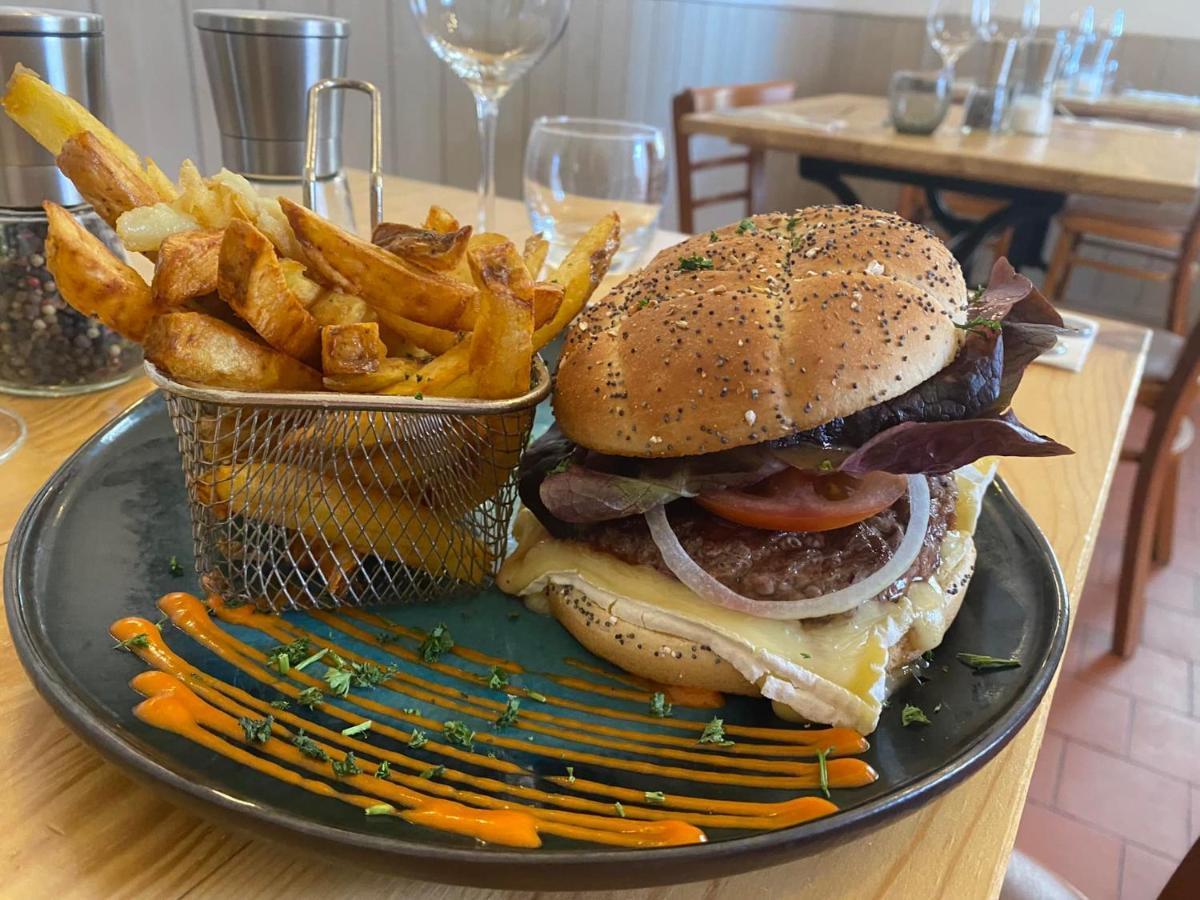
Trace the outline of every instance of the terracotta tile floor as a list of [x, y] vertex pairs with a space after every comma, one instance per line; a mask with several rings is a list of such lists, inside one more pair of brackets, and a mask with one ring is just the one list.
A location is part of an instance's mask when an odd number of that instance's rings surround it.
[[[1171, 565], [1157, 572], [1148, 592], [1148, 609], [1142, 644], [1132, 659], [1124, 662], [1108, 653], [1124, 529], [1132, 490], [1133, 466], [1123, 463], [1116, 479], [1050, 715], [1045, 743], [1039, 756], [1016, 845], [1069, 880], [1092, 899], [1148, 900], [1155, 897], [1200, 830], [1200, 447], [1195, 445], [1184, 462], [1174, 556]], [[1132, 429], [1136, 440], [1145, 424], [1139, 420]]]

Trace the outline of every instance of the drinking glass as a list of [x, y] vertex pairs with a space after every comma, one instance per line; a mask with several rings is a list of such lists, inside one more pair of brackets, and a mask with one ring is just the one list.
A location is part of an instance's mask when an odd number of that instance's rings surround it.
[[944, 71], [951, 75], [958, 59], [975, 41], [985, 37], [990, 17], [989, 0], [931, 0], [926, 23], [927, 34], [932, 45], [942, 59]]
[[897, 132], [922, 135], [932, 134], [943, 121], [947, 113], [951, 98], [950, 81], [945, 71], [927, 72], [901, 70], [894, 73], [889, 84], [889, 109], [890, 119]]
[[481, 148], [481, 167], [477, 224], [479, 231], [490, 230], [494, 223], [495, 192], [494, 165], [496, 125], [499, 102], [515, 82], [534, 66], [552, 48], [564, 31], [570, 8], [570, 0], [409, 0], [411, 10], [428, 45], [466, 84], [474, 95]]
[[1040, 23], [1040, 0], [988, 0], [989, 9], [984, 28], [984, 38], [989, 39], [1016, 39], [1023, 41], [1033, 37]]
[[18, 450], [24, 442], [26, 435], [26, 426], [24, 420], [16, 413], [0, 407], [0, 463], [2, 463]]
[[556, 265], [573, 245], [603, 215], [614, 210], [621, 216], [621, 247], [609, 270], [615, 272], [627, 270], [638, 262], [653, 238], [661, 211], [666, 182], [665, 144], [662, 132], [654, 126], [613, 120], [565, 117], [542, 117], [533, 122], [526, 150], [524, 170], [524, 196], [533, 231], [540, 232], [550, 243], [550, 261]]

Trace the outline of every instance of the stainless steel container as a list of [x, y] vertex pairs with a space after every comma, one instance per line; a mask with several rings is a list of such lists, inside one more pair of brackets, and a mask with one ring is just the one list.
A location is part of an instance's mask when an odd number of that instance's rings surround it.
[[[0, 6], [0, 77], [6, 80], [18, 62], [32, 69], [54, 88], [75, 98], [102, 119], [107, 115], [104, 81], [103, 21], [100, 15], [44, 8]], [[56, 168], [53, 157], [7, 117], [0, 116], [0, 206], [8, 209], [37, 208], [46, 198], [67, 206], [82, 205], [83, 200], [71, 184]]]
[[[226, 167], [251, 177], [301, 178], [305, 165], [306, 107], [308, 87], [325, 78], [344, 77], [349, 26], [345, 19], [285, 12], [216, 9], [196, 11], [193, 22], [198, 29], [221, 136], [222, 157]], [[341, 96], [335, 92], [328, 97], [331, 105], [318, 141], [316, 177], [329, 177], [340, 170]]]

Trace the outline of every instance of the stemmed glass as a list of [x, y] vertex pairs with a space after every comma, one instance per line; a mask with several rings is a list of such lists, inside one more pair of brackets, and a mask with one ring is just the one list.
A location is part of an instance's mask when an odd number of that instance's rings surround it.
[[989, 12], [984, 27], [984, 36], [989, 39], [1014, 39], [1024, 41], [1034, 36], [1040, 23], [1040, 0], [989, 0]]
[[969, 47], [978, 40], [986, 37], [990, 17], [989, 0], [931, 0], [926, 23], [927, 34], [933, 47], [943, 60], [943, 71], [948, 77], [952, 76], [956, 62]]
[[494, 163], [496, 126], [499, 102], [515, 82], [540, 61], [563, 34], [570, 9], [570, 0], [409, 0], [411, 10], [429, 47], [467, 84], [475, 99], [481, 150], [481, 173], [479, 183], [478, 230], [489, 230], [494, 223], [495, 201]]

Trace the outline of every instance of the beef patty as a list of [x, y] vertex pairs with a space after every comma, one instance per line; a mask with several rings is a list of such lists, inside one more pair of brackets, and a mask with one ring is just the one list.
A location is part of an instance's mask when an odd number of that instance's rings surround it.
[[[668, 506], [669, 520], [685, 550], [706, 571], [729, 588], [755, 600], [766, 601], [812, 598], [844, 588], [865, 578], [885, 564], [901, 542], [909, 513], [907, 494], [889, 508], [855, 525], [823, 532], [791, 532], [763, 530], [724, 520], [685, 500]], [[880, 596], [885, 600], [900, 597], [911, 582], [928, 578], [940, 564], [940, 545], [947, 530], [953, 529], [957, 489], [953, 475], [929, 477], [931, 511], [922, 550], [908, 571]], [[588, 525], [579, 539], [630, 564], [650, 566], [671, 576], [641, 516]]]

